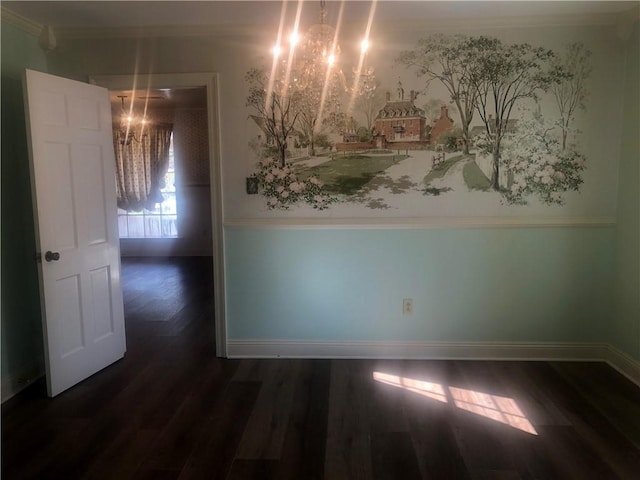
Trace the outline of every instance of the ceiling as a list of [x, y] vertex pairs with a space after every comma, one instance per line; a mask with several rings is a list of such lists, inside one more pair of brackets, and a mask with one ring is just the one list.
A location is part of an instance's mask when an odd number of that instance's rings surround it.
[[178, 106], [185, 108], [194, 108], [201, 107], [206, 104], [206, 89], [203, 87], [195, 87], [191, 88], [183, 88], [163, 89], [137, 90], [133, 96], [131, 90], [110, 90], [111, 101], [120, 105], [121, 101], [120, 96], [125, 96], [125, 102], [128, 106], [132, 99], [134, 99], [136, 106], [147, 104], [152, 108], [174, 108]]
[[122, 97], [124, 97], [125, 111], [129, 108], [132, 100], [134, 101], [134, 108], [139, 111], [161, 109], [192, 108], [202, 108], [206, 107], [206, 87], [194, 87], [191, 88], [156, 89], [131, 91], [132, 90], [109, 90], [113, 114], [120, 113], [122, 106]]
[[[109, 28], [210, 25], [241, 25], [278, 24], [283, 3], [279, 1], [66, 1], [2, 1], [2, 7], [39, 24], [60, 28]], [[376, 18], [391, 21], [430, 19], [441, 19], [528, 17], [545, 15], [579, 15], [618, 14], [639, 5], [636, 1], [401, 1], [380, 0], [376, 4]], [[368, 17], [372, 1], [345, 1], [343, 20], [348, 21], [360, 20]], [[319, 1], [309, 0], [303, 3], [302, 20], [314, 22], [318, 19]], [[340, 2], [327, 1], [328, 22], [335, 22], [340, 6]], [[290, 0], [287, 4], [288, 16], [295, 13], [297, 2]]]

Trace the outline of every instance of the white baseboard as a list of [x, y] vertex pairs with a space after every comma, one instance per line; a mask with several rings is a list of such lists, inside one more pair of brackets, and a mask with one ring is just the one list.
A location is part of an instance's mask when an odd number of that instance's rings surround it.
[[610, 345], [609, 344], [606, 353], [606, 362], [623, 375], [640, 387], [640, 363], [625, 353]]
[[520, 360], [605, 361], [636, 384], [640, 385], [640, 363], [607, 343], [578, 343], [478, 342], [347, 342], [280, 340], [229, 340], [227, 342], [227, 357], [232, 358], [346, 358], [431, 359], [458, 360]]
[[[640, 386], [640, 363], [611, 345], [604, 343], [544, 343], [470, 342], [337, 342], [281, 340], [227, 340], [227, 358], [374, 358], [405, 359], [484, 360], [497, 360], [604, 361], [630, 380]], [[2, 379], [1, 390], [2, 402], [6, 401], [44, 375], [43, 362], [39, 361], [25, 366]]]
[[343, 342], [280, 340], [227, 340], [227, 352], [229, 358], [278, 358], [371, 358], [428, 359], [543, 360], [561, 359], [566, 360], [603, 360], [607, 358], [608, 344], [590, 343], [534, 343], [492, 342]]
[[14, 396], [40, 378], [45, 375], [44, 368], [44, 359], [39, 359], [20, 368], [3, 378], [1, 384], [1, 401], [4, 402]]

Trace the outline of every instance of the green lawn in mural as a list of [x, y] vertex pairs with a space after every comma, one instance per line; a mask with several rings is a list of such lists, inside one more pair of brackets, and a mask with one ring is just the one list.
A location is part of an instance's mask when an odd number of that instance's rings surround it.
[[393, 165], [408, 157], [408, 155], [397, 155], [371, 156], [363, 154], [344, 156], [336, 156], [331, 160], [316, 166], [298, 172], [298, 179], [304, 180], [312, 176], [317, 177], [324, 185], [324, 191], [331, 194], [353, 195], [374, 178]]
[[463, 179], [469, 190], [489, 191], [491, 184], [490, 180], [481, 170], [473, 159], [471, 159], [463, 166]]

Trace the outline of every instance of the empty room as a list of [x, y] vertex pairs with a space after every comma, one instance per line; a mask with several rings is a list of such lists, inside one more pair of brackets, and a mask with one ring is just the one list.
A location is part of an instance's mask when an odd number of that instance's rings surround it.
[[636, 1], [255, 1], [2, 1], [1, 9], [1, 470], [3, 479], [640, 479], [640, 3]]

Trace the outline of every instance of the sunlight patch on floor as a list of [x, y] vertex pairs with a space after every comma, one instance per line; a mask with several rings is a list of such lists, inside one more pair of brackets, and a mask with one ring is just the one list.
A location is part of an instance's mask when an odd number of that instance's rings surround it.
[[391, 375], [379, 372], [374, 372], [373, 377], [376, 381], [401, 388], [433, 399], [447, 404], [447, 396], [441, 384], [434, 383]]
[[[536, 430], [513, 398], [505, 397], [454, 387], [447, 387], [456, 407], [461, 409], [510, 426], [533, 435], [538, 435]], [[446, 392], [441, 384], [387, 374], [380, 372], [373, 372], [373, 379], [378, 382], [404, 389], [444, 403], [448, 403]]]
[[514, 399], [510, 398], [453, 387], [448, 388], [454, 400], [455, 405], [459, 408], [510, 426], [534, 435], [538, 435], [535, 429], [518, 406]]

